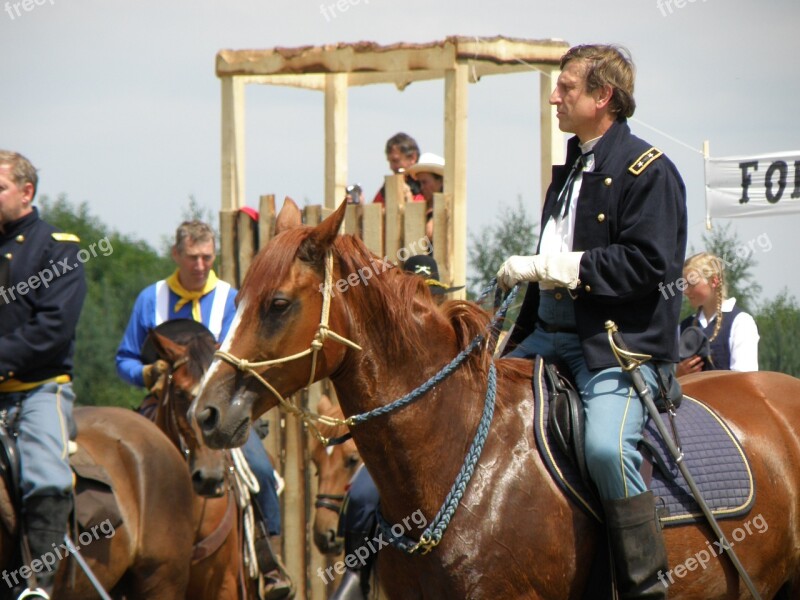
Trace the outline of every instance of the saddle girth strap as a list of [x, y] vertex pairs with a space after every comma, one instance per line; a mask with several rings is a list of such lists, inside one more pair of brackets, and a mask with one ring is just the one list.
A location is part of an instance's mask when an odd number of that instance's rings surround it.
[[224, 515], [214, 531], [202, 540], [193, 546], [192, 561], [192, 565], [208, 557], [217, 551], [222, 545], [232, 530], [235, 520], [235, 509], [236, 502], [229, 492], [226, 510]]

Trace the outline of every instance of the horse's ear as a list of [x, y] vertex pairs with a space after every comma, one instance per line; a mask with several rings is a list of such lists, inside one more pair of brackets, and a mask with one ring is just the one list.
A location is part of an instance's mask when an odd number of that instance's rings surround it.
[[284, 200], [284, 203], [276, 219], [275, 228], [275, 233], [277, 234], [289, 229], [299, 227], [302, 223], [302, 216], [300, 208], [297, 205], [288, 195]]
[[173, 363], [183, 356], [185, 352], [185, 347], [178, 344], [166, 337], [154, 331], [151, 334], [154, 346], [159, 358], [166, 360], [168, 362]]
[[309, 237], [321, 248], [326, 249], [331, 246], [338, 233], [345, 216], [347, 206], [347, 202], [342, 202], [338, 208], [318, 225], [314, 229], [312, 233]]

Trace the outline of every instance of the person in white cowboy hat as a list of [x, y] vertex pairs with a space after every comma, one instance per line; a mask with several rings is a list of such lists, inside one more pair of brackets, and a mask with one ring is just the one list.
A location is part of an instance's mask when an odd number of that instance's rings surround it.
[[420, 185], [420, 191], [426, 203], [426, 235], [431, 242], [433, 241], [433, 198], [435, 193], [441, 193], [443, 190], [443, 179], [445, 162], [441, 156], [431, 153], [423, 153], [420, 157], [419, 161], [408, 168], [407, 171]]

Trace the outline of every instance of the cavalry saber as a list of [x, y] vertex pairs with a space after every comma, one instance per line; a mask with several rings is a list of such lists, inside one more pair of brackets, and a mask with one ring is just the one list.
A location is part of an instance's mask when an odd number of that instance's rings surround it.
[[112, 600], [103, 587], [72, 541], [68, 534], [65, 534], [64, 539], [68, 549], [79, 565], [102, 600]]
[[682, 452], [678, 449], [661, 418], [653, 400], [652, 394], [644, 379], [639, 366], [650, 359], [650, 355], [633, 353], [628, 349], [621, 336], [616, 325], [613, 321], [606, 321], [605, 326], [609, 336], [609, 342], [615, 355], [623, 370], [630, 374], [636, 391], [646, 408], [676, 462], [696, 501], [714, 532], [718, 537], [730, 559], [755, 600], [761, 600], [761, 597], [720, 527], [716, 519], [704, 499], [684, 461]]

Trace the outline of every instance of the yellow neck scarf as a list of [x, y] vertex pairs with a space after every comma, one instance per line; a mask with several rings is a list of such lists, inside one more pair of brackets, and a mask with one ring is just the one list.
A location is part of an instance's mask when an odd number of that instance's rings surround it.
[[207, 281], [202, 290], [196, 291], [191, 291], [187, 290], [181, 285], [178, 275], [179, 271], [177, 269], [166, 281], [169, 288], [180, 297], [174, 308], [176, 313], [187, 303], [192, 302], [192, 316], [193, 320], [202, 323], [202, 316], [200, 306], [200, 299], [207, 294], [215, 289], [218, 282], [218, 278], [213, 270], [210, 271]]

